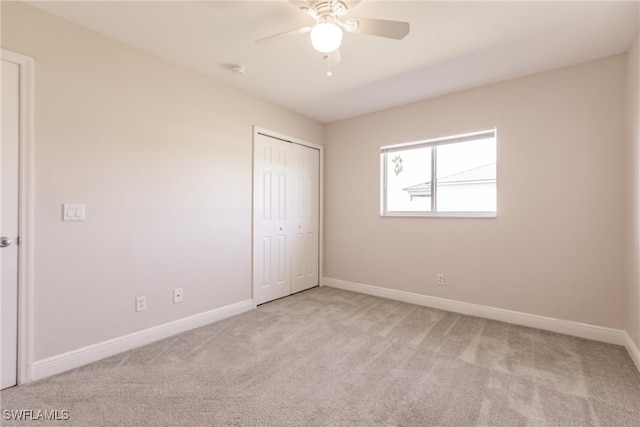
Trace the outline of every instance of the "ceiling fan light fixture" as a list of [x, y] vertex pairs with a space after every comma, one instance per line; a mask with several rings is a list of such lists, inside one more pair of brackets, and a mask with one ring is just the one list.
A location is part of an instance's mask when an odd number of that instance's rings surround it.
[[340, 47], [343, 35], [341, 28], [333, 22], [320, 22], [313, 27], [310, 33], [310, 37], [312, 45], [317, 51], [324, 53], [330, 53], [336, 50]]

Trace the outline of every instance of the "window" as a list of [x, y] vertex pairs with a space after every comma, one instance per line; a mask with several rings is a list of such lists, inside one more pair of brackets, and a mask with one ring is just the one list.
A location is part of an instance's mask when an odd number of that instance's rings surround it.
[[381, 197], [381, 214], [387, 216], [450, 216], [495, 217], [497, 200], [496, 180], [497, 176], [496, 129], [404, 144], [381, 147], [382, 186]]

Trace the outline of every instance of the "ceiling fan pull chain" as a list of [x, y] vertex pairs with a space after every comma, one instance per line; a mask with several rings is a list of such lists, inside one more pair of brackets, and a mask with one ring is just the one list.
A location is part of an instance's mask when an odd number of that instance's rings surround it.
[[324, 54], [323, 57], [326, 67], [326, 76], [328, 77], [332, 77], [333, 75], [331, 67], [331, 59], [330, 54]]

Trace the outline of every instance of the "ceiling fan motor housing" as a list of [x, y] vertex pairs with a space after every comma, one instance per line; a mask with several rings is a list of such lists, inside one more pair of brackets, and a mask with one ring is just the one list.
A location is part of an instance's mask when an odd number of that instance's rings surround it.
[[340, 16], [345, 15], [348, 11], [348, 6], [344, 2], [339, 0], [335, 1], [320, 0], [312, 3], [311, 7], [315, 12], [319, 16], [327, 15]]

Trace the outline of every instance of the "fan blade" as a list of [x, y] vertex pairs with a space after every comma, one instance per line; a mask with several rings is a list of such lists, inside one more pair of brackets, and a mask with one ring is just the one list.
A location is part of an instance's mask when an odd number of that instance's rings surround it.
[[306, 26], [300, 28], [280, 33], [260, 39], [255, 41], [256, 44], [262, 44], [273, 41], [286, 36], [299, 34], [303, 34], [307, 33], [311, 31], [311, 27]]
[[410, 31], [410, 24], [407, 22], [373, 19], [369, 18], [351, 18], [345, 21], [345, 30], [354, 33], [361, 34], [365, 34], [395, 39], [399, 40], [404, 38]]

